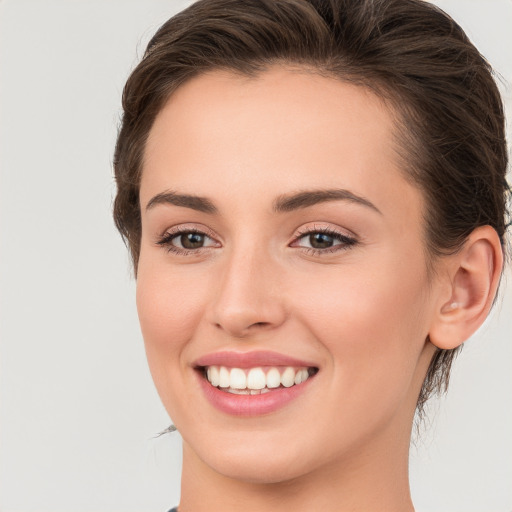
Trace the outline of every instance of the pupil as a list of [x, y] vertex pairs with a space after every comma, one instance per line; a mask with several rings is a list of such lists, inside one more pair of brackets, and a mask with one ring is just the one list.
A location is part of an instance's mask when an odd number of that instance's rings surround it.
[[330, 248], [333, 244], [333, 237], [327, 234], [323, 233], [315, 233], [317, 234], [310, 235], [309, 239], [310, 243], [313, 248]]
[[204, 242], [204, 236], [200, 234], [196, 233], [189, 233], [181, 235], [181, 239], [180, 241], [183, 247], [187, 249], [193, 249], [202, 247]]

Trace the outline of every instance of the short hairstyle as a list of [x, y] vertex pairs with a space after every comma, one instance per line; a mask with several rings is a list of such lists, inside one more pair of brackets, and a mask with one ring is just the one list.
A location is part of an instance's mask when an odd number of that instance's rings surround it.
[[[139, 190], [147, 138], [156, 117], [174, 91], [190, 79], [211, 70], [226, 70], [249, 77], [256, 76], [273, 65], [288, 65], [310, 69], [321, 75], [368, 88], [385, 101], [396, 119], [396, 139], [401, 170], [406, 178], [420, 188], [426, 201], [425, 224], [425, 250], [428, 262], [459, 250], [475, 227], [489, 225], [496, 230], [504, 248], [507, 223], [507, 195], [510, 191], [506, 181], [507, 153], [503, 105], [489, 64], [469, 40], [459, 25], [438, 7], [422, 0], [199, 0], [164, 23], [150, 41], [143, 57], [128, 79], [123, 92], [123, 115], [114, 156], [114, 167], [117, 189], [114, 205], [114, 221], [130, 250], [136, 275], [141, 241]], [[419, 412], [429, 395], [446, 391], [452, 362], [458, 349], [446, 350], [438, 349], [431, 362], [418, 401]]]

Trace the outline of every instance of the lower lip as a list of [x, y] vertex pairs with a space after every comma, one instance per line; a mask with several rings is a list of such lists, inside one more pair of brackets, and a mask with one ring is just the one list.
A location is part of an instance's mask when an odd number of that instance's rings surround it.
[[271, 413], [280, 409], [288, 404], [303, 393], [313, 378], [312, 376], [303, 383], [286, 388], [278, 388], [263, 394], [255, 395], [239, 395], [223, 391], [213, 386], [198, 372], [201, 386], [207, 398], [212, 405], [221, 411], [228, 414], [236, 416], [257, 416]]

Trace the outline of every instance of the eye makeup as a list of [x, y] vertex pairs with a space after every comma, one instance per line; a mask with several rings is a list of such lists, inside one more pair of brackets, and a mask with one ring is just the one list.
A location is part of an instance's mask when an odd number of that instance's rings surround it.
[[[155, 243], [169, 252], [181, 256], [197, 255], [213, 249], [222, 247], [221, 243], [216, 240], [214, 234], [210, 230], [184, 225], [175, 227], [165, 232]], [[319, 228], [315, 226], [298, 231], [289, 247], [300, 249], [310, 255], [315, 255], [319, 256], [344, 251], [356, 245], [358, 241], [355, 237], [347, 235], [329, 227]]]

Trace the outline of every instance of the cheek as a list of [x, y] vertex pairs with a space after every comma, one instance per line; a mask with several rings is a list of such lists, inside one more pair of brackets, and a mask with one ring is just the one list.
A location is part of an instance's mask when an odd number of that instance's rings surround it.
[[168, 366], [176, 367], [182, 360], [182, 354], [193, 335], [202, 315], [202, 305], [204, 301], [204, 288], [195, 284], [193, 279], [184, 279], [167, 271], [157, 272], [153, 270], [146, 271], [143, 263], [139, 268], [137, 284], [137, 308], [149, 365], [158, 388], [160, 375], [169, 375]]
[[376, 271], [371, 268], [362, 268], [348, 267], [333, 271], [325, 276], [311, 273], [306, 283], [303, 278], [301, 285], [293, 292], [297, 300], [297, 310], [304, 312], [304, 319], [316, 330], [320, 329], [327, 334], [326, 339], [342, 339], [354, 337], [360, 341], [354, 348], [361, 344], [378, 345], [383, 336], [388, 336], [390, 342], [404, 330], [418, 330], [418, 322], [427, 302], [424, 291], [427, 286], [426, 277], [418, 270], [406, 273], [397, 266], [381, 264]]
[[378, 408], [391, 401], [398, 401], [410, 386], [428, 330], [425, 312], [426, 300], [424, 293], [426, 286], [426, 278], [420, 269], [407, 273], [397, 266], [381, 264], [378, 273], [369, 269], [346, 269], [332, 275], [330, 279], [310, 279], [307, 287], [310, 293], [301, 295], [302, 305], [299, 309], [304, 313], [302, 319], [314, 336], [327, 350], [331, 358], [334, 386], [332, 395], [340, 399], [338, 390], [344, 390], [342, 400], [355, 410], [362, 404], [367, 405], [371, 403]]
[[194, 286], [194, 279], [184, 279], [182, 275], [173, 275], [162, 267], [159, 272], [152, 268], [144, 268], [145, 261], [139, 267], [137, 283], [137, 309], [149, 368], [157, 391], [171, 419], [187, 417], [187, 407], [179, 409], [183, 404], [187, 405], [194, 402], [197, 398], [190, 383], [190, 370], [187, 364], [187, 349], [202, 316], [202, 306], [204, 302], [204, 287]]

